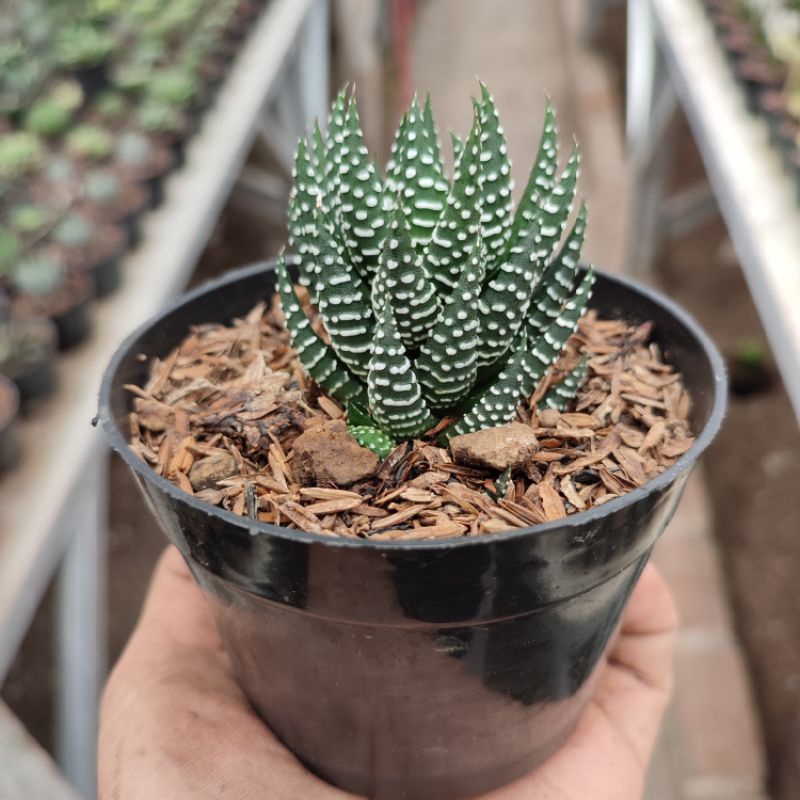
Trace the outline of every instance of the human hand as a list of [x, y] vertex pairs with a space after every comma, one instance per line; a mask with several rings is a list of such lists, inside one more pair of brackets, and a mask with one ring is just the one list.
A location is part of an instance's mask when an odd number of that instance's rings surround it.
[[[139, 624], [109, 680], [102, 702], [99, 750], [99, 800], [348, 800], [356, 797], [328, 785], [305, 769], [254, 713], [238, 686], [203, 597], [177, 551], [171, 547], [159, 562]], [[669, 589], [654, 567], [647, 566], [623, 616], [620, 632], [610, 651], [593, 698], [571, 738], [544, 765], [526, 777], [484, 796], [481, 800], [640, 800], [649, 759], [670, 691], [672, 672], [671, 656], [677, 617]]]

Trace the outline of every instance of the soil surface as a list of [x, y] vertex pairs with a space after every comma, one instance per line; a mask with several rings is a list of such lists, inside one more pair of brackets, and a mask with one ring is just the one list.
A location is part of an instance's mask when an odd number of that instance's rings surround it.
[[[687, 424], [691, 401], [676, 372], [663, 361], [658, 346], [650, 342], [653, 325], [601, 319], [591, 310], [584, 316], [561, 357], [517, 413], [520, 422], [453, 437], [449, 451], [437, 437], [458, 419], [446, 416], [427, 433], [411, 442], [385, 442], [381, 460], [348, 433], [345, 408], [322, 393], [309, 378], [292, 346], [276, 296], [230, 324], [198, 325], [166, 357], [152, 359], [149, 378], [142, 386], [132, 386], [131, 448], [156, 472], [203, 501], [264, 522], [345, 537], [388, 539], [471, 536], [548, 522], [599, 505], [646, 483], [674, 464], [694, 443]], [[580, 362], [586, 365], [575, 398], [566, 401], [558, 394]], [[517, 448], [520, 452], [513, 465], [507, 458]]]

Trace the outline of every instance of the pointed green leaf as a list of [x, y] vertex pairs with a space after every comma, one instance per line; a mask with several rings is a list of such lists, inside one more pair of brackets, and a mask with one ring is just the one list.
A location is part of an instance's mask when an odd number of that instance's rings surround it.
[[470, 255], [454, 290], [446, 299], [439, 317], [425, 342], [415, 363], [415, 369], [423, 388], [424, 396], [432, 408], [449, 408], [466, 396], [474, 385], [477, 372], [479, 315], [479, 310], [477, 301], [483, 279], [485, 254], [484, 248], [480, 244]]
[[457, 434], [466, 433], [508, 423], [514, 419], [517, 407], [522, 399], [531, 395], [539, 381], [560, 356], [567, 341], [574, 331], [590, 297], [594, 278], [593, 271], [589, 270], [570, 299], [566, 303], [561, 315], [535, 340], [526, 341], [525, 337], [514, 352], [506, 366], [491, 385], [487, 387], [472, 407], [451, 429]]
[[451, 131], [449, 132], [451, 140], [453, 155], [453, 163], [456, 164], [459, 160], [465, 144], [459, 135]]
[[348, 253], [353, 264], [363, 277], [374, 273], [381, 253], [385, 231], [386, 221], [382, 204], [382, 187], [364, 142], [355, 101], [351, 102], [346, 112], [342, 147], [339, 152], [340, 159], [338, 184], [339, 200], [339, 217]]
[[425, 137], [434, 160], [434, 165], [440, 175], [444, 176], [444, 167], [438, 133], [432, 110], [430, 95], [427, 95], [425, 101], [422, 112]]
[[348, 431], [356, 440], [361, 446], [369, 449], [376, 453], [381, 459], [385, 459], [395, 448], [398, 444], [390, 436], [378, 428], [371, 426], [364, 425], [352, 426], [348, 426]]
[[495, 499], [498, 500], [504, 499], [510, 483], [511, 481], [512, 469], [509, 465], [494, 481], [495, 492], [486, 492]]
[[[305, 134], [300, 138], [295, 156], [295, 164], [293, 170], [293, 185], [288, 204], [288, 217], [289, 243], [300, 258], [299, 273], [300, 282], [303, 286], [311, 287], [316, 266], [316, 223], [315, 208], [321, 189], [321, 183], [313, 164]], [[312, 301], [316, 302], [316, 297], [312, 296]]]
[[566, 228], [576, 194], [578, 177], [580, 170], [580, 153], [577, 146], [573, 149], [570, 159], [561, 174], [558, 181], [540, 207], [541, 211], [538, 220], [540, 235], [540, 240], [537, 245], [537, 250], [539, 258], [546, 262], [550, 257], [557, 246]]
[[313, 379], [330, 394], [343, 402], [357, 400], [362, 402], [366, 400], [365, 386], [352, 376], [330, 347], [317, 335], [302, 308], [288, 273], [283, 254], [278, 259], [277, 270], [278, 288], [287, 327], [290, 333], [293, 345], [301, 362]]
[[404, 184], [401, 173], [403, 157], [403, 152], [405, 147], [408, 124], [408, 113], [405, 113], [401, 119], [392, 144], [390, 152], [390, 158], [386, 168], [386, 189], [394, 196], [401, 192]]
[[358, 402], [352, 401], [347, 404], [347, 421], [349, 426], [360, 426], [375, 427], [375, 423], [368, 413], [365, 407]]
[[558, 317], [542, 332], [528, 324], [529, 349], [536, 358], [541, 369], [541, 376], [559, 358], [567, 341], [577, 328], [578, 322], [585, 311], [590, 298], [595, 276], [590, 267], [574, 291], [569, 296], [564, 304]]
[[412, 242], [416, 248], [427, 246], [433, 231], [444, 210], [449, 188], [439, 159], [437, 163], [438, 142], [433, 143], [428, 139], [429, 133], [425, 126], [424, 115], [415, 97], [404, 121], [403, 140], [400, 145], [395, 172], [400, 201], [408, 219]]
[[553, 257], [545, 269], [540, 282], [534, 292], [531, 304], [531, 314], [528, 319], [532, 327], [541, 331], [560, 314], [563, 306], [573, 287], [585, 234], [587, 218], [587, 209], [585, 203], [583, 203], [575, 220], [573, 227], [557, 255]]
[[434, 279], [447, 291], [452, 290], [458, 280], [461, 271], [478, 239], [480, 227], [480, 212], [478, 182], [481, 147], [480, 139], [481, 131], [479, 116], [475, 115], [472, 127], [459, 160], [456, 164], [453, 183], [448, 194], [445, 209], [435, 228], [426, 252], [426, 263]]
[[322, 207], [328, 214], [338, 207], [339, 199], [339, 175], [345, 138], [346, 108], [348, 87], [344, 87], [334, 100], [329, 114], [326, 133], [325, 172], [325, 190], [322, 200]]
[[399, 336], [406, 348], [417, 348], [427, 337], [439, 314], [440, 306], [433, 281], [425, 268], [422, 254], [415, 252], [406, 218], [401, 208], [396, 208], [392, 213], [389, 230], [384, 245], [378, 290], [385, 292], [393, 310]]
[[330, 219], [321, 210], [319, 214], [318, 237], [319, 245], [317, 290], [319, 298], [319, 310], [334, 348], [341, 361], [360, 378], [366, 379], [369, 369], [370, 352], [374, 323], [368, 286], [347, 258], [342, 243], [338, 240]]
[[511, 348], [529, 312], [531, 305], [532, 288], [538, 277], [539, 267], [535, 244], [539, 236], [538, 227], [535, 223], [510, 251], [507, 258], [483, 289], [479, 302], [480, 314], [480, 341], [478, 367], [489, 366], [499, 361]]
[[481, 83], [481, 101], [478, 107], [481, 129], [481, 143], [479, 185], [481, 196], [481, 228], [483, 241], [487, 251], [489, 267], [504, 249], [512, 220], [512, 194], [513, 184], [506, 140], [495, 104], [485, 85]]
[[402, 440], [416, 437], [435, 425], [437, 421], [429, 411], [422, 398], [422, 391], [409, 358], [399, 336], [391, 308], [384, 306], [384, 311], [375, 327], [367, 385], [370, 410], [371, 414], [382, 430]]
[[585, 376], [588, 365], [588, 357], [584, 355], [573, 369], [565, 375], [561, 382], [551, 387], [539, 403], [539, 406], [553, 408], [559, 411], [564, 411], [576, 395]]
[[486, 388], [475, 403], [451, 429], [453, 435], [467, 433], [501, 425], [513, 420], [517, 408], [523, 397], [526, 380], [526, 363], [531, 361], [530, 355], [525, 349], [524, 345], [520, 345], [512, 355], [505, 367], [490, 386]]
[[553, 188], [558, 165], [558, 149], [556, 119], [554, 108], [549, 97], [546, 100], [546, 109], [543, 127], [536, 159], [532, 168], [514, 219], [513, 230], [517, 232], [529, 226], [538, 214], [539, 206], [542, 199], [550, 194]]

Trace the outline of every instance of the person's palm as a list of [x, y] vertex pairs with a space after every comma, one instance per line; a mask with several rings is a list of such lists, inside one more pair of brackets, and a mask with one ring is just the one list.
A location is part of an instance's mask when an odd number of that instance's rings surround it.
[[[159, 564], [141, 620], [108, 683], [102, 704], [99, 755], [99, 800], [343, 800], [356, 797], [332, 787], [307, 771], [256, 716], [239, 688], [202, 595], [176, 550], [171, 547]], [[641, 797], [647, 765], [670, 689], [672, 641], [677, 618], [668, 588], [653, 567], [646, 568], [625, 613], [620, 632], [605, 664], [593, 699], [569, 741], [541, 767], [524, 778], [484, 796], [484, 800], [634, 800]]]

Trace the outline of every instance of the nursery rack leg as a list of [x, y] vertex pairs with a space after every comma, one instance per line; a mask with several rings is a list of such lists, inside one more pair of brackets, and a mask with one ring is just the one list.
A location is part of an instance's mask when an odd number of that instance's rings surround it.
[[628, 258], [628, 272], [645, 277], [651, 272], [661, 232], [661, 214], [666, 182], [674, 152], [674, 137], [669, 135], [678, 105], [678, 99], [659, 49], [653, 23], [652, 10], [646, 0], [630, 0], [628, 12], [628, 89], [626, 107], [626, 128], [631, 169], [631, 223], [629, 227]]
[[73, 534], [58, 576], [57, 591], [57, 652], [59, 668], [57, 672], [57, 757], [67, 779], [85, 800], [93, 800], [96, 796], [96, 764], [97, 712], [101, 685], [105, 677], [106, 636], [106, 529], [108, 454], [104, 452], [95, 456], [83, 474], [74, 499], [74, 515], [70, 522]]

